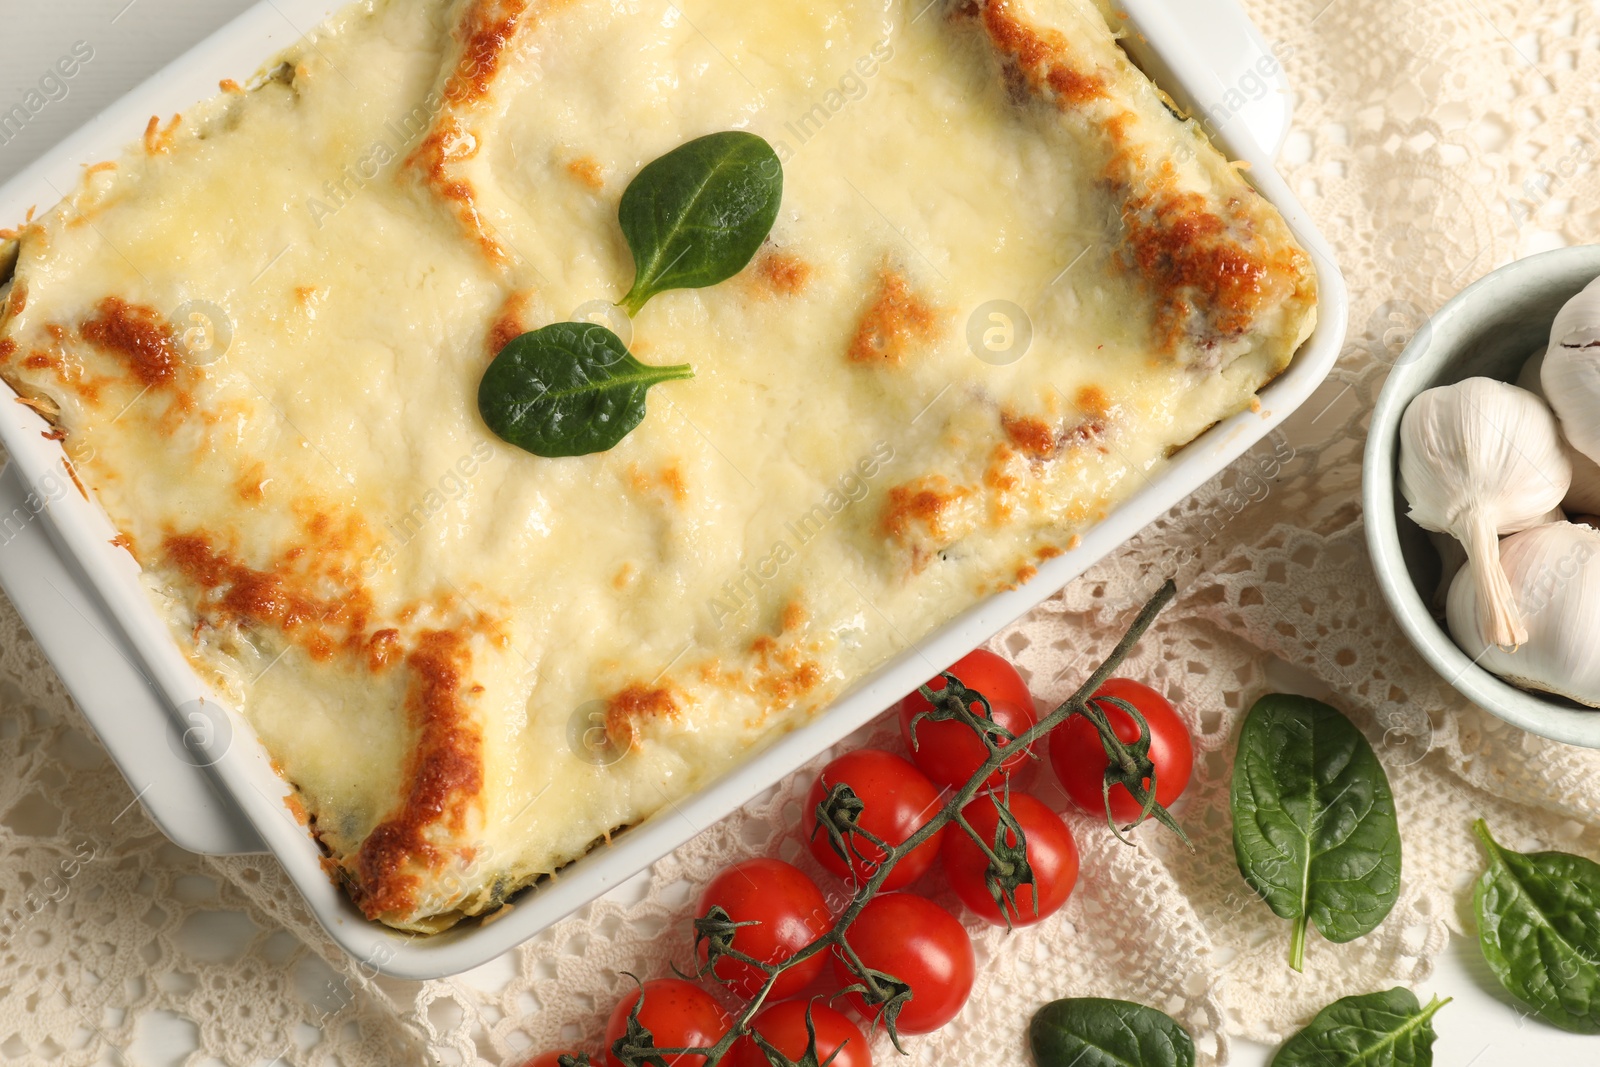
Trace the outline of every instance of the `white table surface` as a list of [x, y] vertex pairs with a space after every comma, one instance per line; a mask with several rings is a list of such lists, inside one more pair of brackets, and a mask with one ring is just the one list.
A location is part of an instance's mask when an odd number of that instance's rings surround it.
[[[7, 31], [0, 39], [0, 112], [21, 101], [59, 57], [69, 54], [77, 42], [87, 42], [95, 54], [67, 84], [15, 135], [0, 130], [0, 181], [4, 181], [96, 113], [249, 6], [251, 0], [0, 0], [0, 23]], [[1441, 1033], [1434, 1061], [1441, 1067], [1509, 1067], [1539, 1061], [1563, 1064], [1600, 1063], [1600, 1040], [1566, 1034], [1518, 1012], [1488, 972], [1474, 942], [1458, 939], [1439, 962], [1437, 973], [1418, 993], [1424, 1002], [1431, 993], [1455, 998], [1435, 1021]], [[140, 1067], [178, 1062], [193, 1049], [193, 1028], [169, 1017], [140, 1028], [140, 1040], [125, 1052], [125, 1062]], [[1235, 1062], [1245, 1067], [1266, 1065], [1272, 1050], [1247, 1043], [1236, 1045]]]

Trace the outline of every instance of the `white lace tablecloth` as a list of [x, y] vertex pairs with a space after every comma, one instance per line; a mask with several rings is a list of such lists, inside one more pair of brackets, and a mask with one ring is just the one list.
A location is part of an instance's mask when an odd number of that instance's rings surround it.
[[[1599, 239], [1600, 14], [1581, 0], [1244, 0], [1268, 40], [1275, 42], [1299, 95], [1282, 169], [1336, 250], [1353, 294], [1350, 340], [1331, 381], [1280, 434], [997, 640], [1047, 700], [1065, 695], [1123, 630], [1133, 605], [1171, 572], [1183, 591], [1129, 666], [1176, 698], [1199, 738], [1197, 776], [1180, 814], [1198, 849], [1191, 855], [1163, 834], [1142, 831], [1139, 849], [1120, 847], [1090, 818], [1074, 820], [1086, 872], [1068, 907], [1050, 922], [1012, 935], [975, 927], [982, 972], [966, 1012], [938, 1037], [908, 1041], [911, 1064], [1023, 1064], [1025, 1020], [1039, 1002], [1076, 993], [1126, 997], [1167, 1009], [1192, 1028], [1208, 1062], [1226, 1061], [1229, 1035], [1274, 1040], [1336, 995], [1422, 980], [1465, 917], [1468, 882], [1479, 866], [1469, 820], [1485, 815], [1503, 839], [1600, 855], [1600, 755], [1527, 736], [1468, 706], [1412, 652], [1382, 604], [1367, 562], [1357, 501], [1365, 415], [1400, 345], [1433, 308], [1496, 265], [1549, 247]], [[231, 1063], [504, 1064], [560, 1042], [592, 1047], [629, 970], [652, 975], [689, 956], [688, 913], [695, 887], [728, 860], [763, 852], [795, 857], [801, 774], [659, 863], [648, 874], [467, 979], [415, 984], [372, 979], [325, 941], [275, 863], [264, 857], [206, 859], [178, 851], [144, 818], [8, 604], [0, 607], [0, 914], [55, 887], [39, 913], [0, 925], [0, 1061], [89, 1065], [130, 1042], [136, 1017], [192, 1028], [197, 1053]], [[1286, 926], [1251, 895], [1234, 868], [1226, 810], [1231, 738], [1238, 717], [1262, 691], [1274, 657], [1318, 680], [1379, 746], [1396, 790], [1406, 850], [1403, 897], [1379, 931], [1345, 947], [1313, 939], [1304, 978], [1285, 967]]]

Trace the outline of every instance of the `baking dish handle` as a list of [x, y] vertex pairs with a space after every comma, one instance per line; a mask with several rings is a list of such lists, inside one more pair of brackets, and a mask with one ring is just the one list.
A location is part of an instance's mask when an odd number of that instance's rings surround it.
[[1288, 134], [1292, 112], [1291, 88], [1281, 62], [1294, 51], [1291, 43], [1279, 40], [1269, 45], [1235, 0], [1117, 0], [1114, 8], [1128, 16], [1129, 30], [1121, 43], [1138, 64], [1205, 128], [1207, 133], [1225, 145], [1247, 136], [1269, 160], [1277, 157]]
[[[83, 578], [64, 560], [50, 537], [48, 508], [28, 489], [13, 463], [0, 474], [0, 587], [27, 621], [33, 636], [119, 768], [149, 817], [170, 840], [191, 852], [218, 855], [264, 852], [264, 844], [240, 811], [214, 785], [200, 755], [185, 744], [178, 720], [138, 665], [137, 655], [118, 638], [119, 631]], [[202, 713], [190, 718], [184, 730], [207, 728], [212, 720]]]

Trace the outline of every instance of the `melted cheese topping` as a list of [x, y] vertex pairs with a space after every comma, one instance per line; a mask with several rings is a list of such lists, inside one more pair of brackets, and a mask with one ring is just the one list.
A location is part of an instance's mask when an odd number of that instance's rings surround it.
[[[1277, 214], [1125, 58], [1092, 0], [783, 2], [624, 0], [363, 0], [287, 54], [251, 86], [159, 123], [117, 165], [94, 169], [62, 205], [24, 228], [0, 346], [0, 372], [88, 447], [83, 471], [193, 663], [257, 728], [356, 900], [373, 919], [433, 930], [485, 909], [715, 777], [751, 748], [807, 719], [857, 679], [990, 591], [1024, 578], [1209, 425], [1246, 407], [1311, 330], [1315, 299], [1310, 265]], [[697, 377], [657, 388], [644, 423], [610, 453], [575, 459], [536, 459], [494, 439], [476, 414], [476, 386], [491, 356], [514, 335], [621, 297], [633, 270], [615, 215], [623, 188], [644, 164], [695, 136], [732, 127], [761, 133], [785, 160], [786, 196], [770, 242], [748, 270], [720, 287], [660, 295], [631, 323], [633, 352], [648, 363], [693, 363]], [[1027, 310], [1026, 324], [993, 315], [997, 299]]]

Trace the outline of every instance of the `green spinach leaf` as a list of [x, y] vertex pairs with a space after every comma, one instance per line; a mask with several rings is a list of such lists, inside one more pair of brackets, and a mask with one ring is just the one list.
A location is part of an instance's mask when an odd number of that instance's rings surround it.
[[1392, 794], [1386, 774], [1366, 739], [1339, 711], [1314, 699], [1282, 694], [1265, 696], [1252, 707], [1241, 732], [1232, 780], [1231, 801], [1236, 859], [1241, 873], [1278, 916], [1293, 921], [1289, 962], [1296, 971], [1303, 970], [1307, 925], [1312, 922], [1329, 942], [1344, 943], [1369, 933], [1387, 917], [1399, 895], [1401, 842]]
[[1196, 1052], [1191, 1037], [1176, 1021], [1160, 1011], [1130, 1002], [1098, 998], [1075, 998], [1055, 1001], [1042, 1007], [1033, 1018], [1028, 1032], [1037, 1067], [1193, 1067]]
[[1484, 821], [1478, 820], [1474, 827], [1488, 851], [1489, 865], [1473, 892], [1482, 952], [1492, 971], [1508, 991], [1553, 1025], [1579, 1033], [1600, 1033], [1600, 865], [1582, 857], [1553, 851], [1524, 854], [1503, 848], [1492, 837]]
[[651, 367], [637, 361], [613, 332], [597, 323], [556, 323], [510, 341], [492, 362], [480, 383], [478, 402], [481, 415], [490, 429], [504, 440], [535, 455], [551, 458], [583, 455], [610, 450], [640, 423], [646, 414], [646, 394], [653, 384], [694, 376], [689, 366]]
[[769, 234], [777, 216], [783, 189], [783, 166], [771, 146], [759, 136], [741, 131], [729, 131], [698, 137], [645, 166], [625, 191], [620, 203], [619, 221], [634, 256], [636, 273], [632, 287], [620, 304], [633, 316], [654, 296], [670, 289], [708, 287], [732, 277], [747, 266]]
[[1435, 998], [1424, 1008], [1411, 991], [1400, 987], [1386, 991], [1341, 998], [1318, 1013], [1309, 1025], [1291, 1037], [1276, 1053], [1269, 1067], [1431, 1067], [1436, 1034], [1431, 1024], [1432, 1016], [1449, 1001]]

